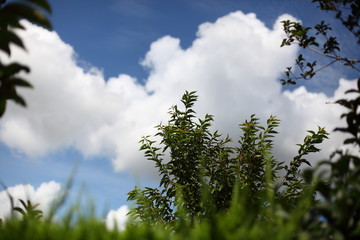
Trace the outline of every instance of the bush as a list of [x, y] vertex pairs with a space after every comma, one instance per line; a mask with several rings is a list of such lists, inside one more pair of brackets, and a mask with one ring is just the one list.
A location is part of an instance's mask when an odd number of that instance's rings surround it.
[[[283, 162], [277, 161], [271, 154], [273, 140], [279, 121], [276, 117], [270, 116], [265, 127], [259, 124], [259, 119], [253, 115], [240, 126], [243, 133], [238, 142], [238, 146], [234, 147], [230, 144], [232, 140], [228, 137], [223, 138], [217, 131], [211, 132], [210, 128], [214, 116], [206, 115], [204, 119], [196, 119], [195, 112], [192, 108], [197, 99], [195, 92], [187, 92], [182, 96], [183, 111], [175, 105], [169, 112], [171, 116], [168, 124], [157, 126], [158, 132], [155, 136], [162, 138], [159, 143], [147, 136], [141, 140], [141, 150], [145, 151], [146, 158], [154, 162], [161, 178], [158, 188], [146, 188], [142, 191], [136, 187], [129, 194], [128, 200], [135, 201], [136, 205], [130, 212], [134, 217], [151, 224], [173, 224], [181, 218], [192, 223], [198, 220], [207, 219], [209, 215], [226, 211], [230, 208], [234, 197], [232, 192], [236, 191], [242, 196], [246, 196], [245, 208], [255, 212], [257, 217], [264, 218], [261, 212], [268, 207], [271, 202], [277, 200], [287, 209], [292, 209], [296, 207], [296, 203], [308, 186], [299, 175], [302, 164], [311, 165], [303, 156], [320, 150], [315, 146], [327, 138], [327, 133], [323, 128], [319, 128], [317, 132], [309, 131], [310, 135], [306, 136], [303, 144], [299, 144], [298, 155], [287, 165]], [[265, 196], [270, 192], [274, 199], [269, 199]], [[285, 175], [281, 177], [279, 171], [284, 171]]]

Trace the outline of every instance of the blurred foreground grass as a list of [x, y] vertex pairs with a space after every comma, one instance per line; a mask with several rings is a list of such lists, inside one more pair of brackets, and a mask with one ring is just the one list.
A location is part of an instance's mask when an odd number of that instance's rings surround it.
[[142, 239], [166, 240], [171, 239], [280, 239], [309, 239], [309, 235], [306, 232], [302, 231], [301, 222], [311, 206], [307, 202], [305, 197], [297, 209], [291, 212], [284, 212], [280, 209], [274, 207], [264, 208], [264, 213], [265, 218], [258, 218], [255, 212], [245, 207], [245, 203], [248, 199], [241, 197], [234, 200], [230, 209], [222, 214], [214, 214], [205, 220], [193, 222], [183, 219], [179, 216], [174, 229], [158, 223], [149, 225], [130, 218], [124, 229], [120, 230], [116, 229], [111, 230], [107, 228], [105, 220], [97, 218], [91, 212], [81, 213], [76, 210], [69, 210], [67, 214], [60, 218], [55, 218], [41, 217], [43, 218], [11, 217], [4, 220], [0, 225], [0, 239], [3, 240], [69, 240], [84, 240], [123, 239], [125, 240]]

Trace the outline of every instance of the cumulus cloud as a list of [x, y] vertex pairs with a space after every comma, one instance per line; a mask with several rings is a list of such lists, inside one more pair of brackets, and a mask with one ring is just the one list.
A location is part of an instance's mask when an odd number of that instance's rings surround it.
[[7, 188], [6, 190], [0, 192], [0, 218], [4, 219], [10, 215], [11, 211], [11, 204], [8, 195], [9, 194], [11, 195], [14, 201], [14, 206], [23, 208], [22, 204], [20, 203], [19, 198], [25, 201], [30, 200], [32, 204], [40, 204], [36, 209], [43, 211], [43, 214], [46, 215], [50, 208], [53, 201], [59, 196], [61, 189], [61, 185], [54, 181], [53, 181], [43, 183], [37, 188], [29, 184], [12, 186]]
[[125, 228], [126, 222], [128, 218], [127, 213], [128, 215], [129, 209], [125, 204], [123, 207], [122, 205], [119, 209], [115, 210], [111, 210], [107, 215], [105, 222], [107, 229], [111, 230], [115, 229], [119, 230], [123, 230]]
[[[353, 81], [341, 80], [339, 87], [331, 98], [322, 93], [312, 93], [303, 87], [290, 91], [283, 92], [277, 79], [286, 66], [292, 63], [298, 49], [294, 47], [279, 48], [283, 35], [280, 21], [284, 19], [294, 19], [288, 15], [281, 15], [270, 30], [253, 13], [245, 14], [239, 11], [220, 18], [215, 23], [204, 23], [199, 26], [196, 38], [190, 47], [182, 50], [179, 39], [166, 36], [152, 43], [141, 64], [149, 70], [149, 75], [144, 85], [140, 85], [135, 77], [124, 74], [105, 80], [101, 72], [95, 68], [85, 70], [77, 65], [75, 51], [71, 46], [63, 42], [57, 34], [24, 22], [27, 29], [21, 33], [29, 50], [28, 54], [14, 50], [13, 58], [30, 64], [32, 71], [29, 77], [36, 89], [21, 91], [30, 106], [26, 110], [11, 103], [0, 125], [0, 140], [10, 147], [28, 156], [37, 157], [58, 149], [72, 147], [81, 152], [86, 156], [101, 155], [111, 158], [115, 169], [119, 171], [129, 170], [138, 174], [150, 174], [154, 171], [150, 164], [138, 150], [141, 136], [154, 133], [154, 126], [167, 120], [167, 111], [170, 106], [177, 103], [185, 90], [198, 91], [199, 99], [196, 108], [200, 116], [206, 113], [215, 114], [215, 128], [226, 134], [230, 134], [235, 140], [241, 134], [237, 125], [254, 113], [263, 119], [272, 114], [278, 116], [282, 121], [279, 136], [276, 143], [277, 155], [286, 161], [295, 154], [296, 144], [301, 142], [306, 133], [306, 129], [316, 129], [317, 125], [324, 126], [330, 131], [340, 123], [339, 117], [342, 110], [339, 106], [332, 104], [327, 106], [326, 102], [339, 98], [350, 85], [354, 85]], [[324, 146], [339, 146], [342, 139], [335, 137]], [[324, 152], [324, 157], [330, 152]]]

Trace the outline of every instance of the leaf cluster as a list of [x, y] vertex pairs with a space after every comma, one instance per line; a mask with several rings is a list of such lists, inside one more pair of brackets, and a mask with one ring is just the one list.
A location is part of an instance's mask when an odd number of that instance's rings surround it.
[[[140, 149], [145, 152], [145, 157], [149, 160], [154, 162], [161, 178], [158, 188], [146, 188], [142, 190], [136, 187], [128, 193], [128, 200], [134, 201], [136, 206], [129, 213], [147, 223], [156, 224], [172, 224], [180, 219], [186, 219], [193, 223], [197, 220], [207, 219], [209, 215], [227, 211], [231, 205], [234, 189], [238, 189], [240, 193], [248, 196], [248, 202], [255, 211], [260, 211], [267, 204], [262, 200], [265, 193], [271, 191], [276, 192], [276, 198], [283, 199], [289, 205], [293, 204], [301, 194], [305, 185], [299, 175], [302, 164], [310, 164], [303, 156], [320, 150], [315, 146], [327, 138], [327, 133], [323, 128], [319, 128], [317, 132], [309, 131], [310, 135], [304, 138], [304, 144], [300, 144], [299, 155], [288, 165], [277, 161], [272, 154], [273, 140], [280, 122], [275, 116], [269, 116], [265, 127], [261, 125], [258, 118], [254, 115], [239, 126], [243, 133], [238, 142], [238, 146], [233, 146], [232, 141], [229, 137], [224, 137], [216, 131], [211, 131], [213, 116], [207, 114], [204, 119], [197, 119], [193, 107], [197, 99], [196, 92], [186, 92], [181, 99], [184, 109], [179, 109], [176, 105], [171, 108], [169, 113], [171, 117], [167, 124], [161, 124], [157, 126], [158, 132], [155, 137], [160, 138], [159, 142], [150, 139], [150, 136], [145, 137], [139, 142], [142, 144]], [[286, 175], [281, 178], [280, 171], [287, 171]]]
[[329, 160], [320, 162], [318, 169], [323, 169], [320, 173], [316, 174], [316, 169], [310, 169], [304, 173], [306, 182], [310, 182], [314, 179], [319, 179], [315, 188], [320, 200], [314, 205], [313, 212], [313, 216], [308, 223], [310, 229], [312, 229], [314, 236], [334, 236], [340, 239], [358, 239], [360, 236], [360, 199], [359, 201], [360, 190], [360, 114], [358, 110], [360, 105], [360, 79], [357, 80], [357, 89], [351, 89], [345, 92], [348, 94], [352, 94], [353, 98], [339, 100], [336, 102], [346, 108], [347, 112], [341, 115], [342, 118], [346, 118], [347, 127], [340, 127], [335, 129], [335, 131], [341, 131], [349, 136], [343, 143], [352, 147], [352, 151], [338, 150], [333, 153]]
[[336, 13], [336, 18], [340, 20], [345, 27], [351, 32], [352, 32], [357, 39], [358, 39], [358, 43], [360, 43], [360, 27], [359, 23], [360, 13], [360, 2], [357, 0], [312, 0], [312, 2], [317, 3], [319, 8], [322, 10], [326, 11], [330, 11]]
[[[195, 121], [195, 113], [190, 108], [197, 99], [194, 92], [184, 94], [183, 103], [187, 107], [183, 112], [174, 106], [168, 125], [160, 125], [158, 136], [168, 137], [155, 147], [156, 141], [141, 140], [148, 159], [155, 161], [162, 178], [159, 188], [141, 190], [137, 188], [129, 193], [129, 200], [135, 201], [137, 208], [132, 209], [132, 215], [139, 218], [140, 222], [172, 229], [183, 239], [189, 238], [199, 231], [203, 232], [208, 237], [231, 239], [241, 236], [250, 239], [264, 238], [270, 234], [276, 239], [315, 239], [358, 239], [360, 235], [360, 202], [358, 197], [360, 193], [360, 117], [359, 113], [360, 97], [360, 78], [356, 87], [345, 92], [351, 97], [336, 101], [348, 110], [340, 116], [346, 119], [347, 126], [334, 129], [349, 135], [344, 144], [354, 147], [352, 151], [336, 150], [328, 160], [321, 161], [318, 166], [302, 170], [303, 165], [312, 166], [305, 156], [321, 151], [318, 146], [328, 135], [324, 128], [318, 127], [318, 131], [309, 131], [302, 144], [298, 144], [299, 148], [298, 153], [289, 163], [279, 162], [271, 155], [272, 139], [276, 133], [275, 129], [280, 123], [274, 116], [268, 119], [266, 127], [260, 125], [254, 114], [240, 126], [243, 133], [238, 142], [238, 147], [228, 146], [231, 140], [227, 138], [222, 139], [221, 135], [208, 129], [200, 136], [217, 136], [221, 144], [220, 151], [214, 151], [213, 145], [207, 142], [213, 138], [206, 137], [202, 140], [192, 141], [204, 120]], [[175, 166], [181, 167], [189, 163], [187, 156], [198, 157], [190, 162], [195, 163], [192, 167], [201, 171], [174, 169]], [[206, 142], [211, 154], [200, 154], [207, 152], [198, 144]], [[188, 141], [202, 149], [197, 156], [193, 146], [187, 145]], [[183, 137], [177, 134], [184, 133], [184, 129], [188, 130]], [[164, 152], [170, 148], [170, 156]], [[199, 191], [188, 193], [184, 195], [184, 191]], [[197, 177], [195, 184], [191, 177]], [[180, 175], [184, 182], [179, 183]], [[198, 202], [193, 202], [196, 195]], [[190, 208], [195, 203], [197, 208]], [[183, 143], [187, 148], [181, 148]], [[164, 128], [171, 132], [164, 132]], [[186, 201], [189, 196], [191, 201]], [[185, 125], [183, 119], [187, 119]], [[206, 156], [205, 162], [202, 156]]]
[[295, 207], [294, 204], [296, 204], [297, 200], [300, 199], [303, 194], [304, 190], [310, 186], [310, 182], [306, 183], [303, 178], [299, 178], [298, 176], [301, 175], [301, 171], [300, 166], [304, 164], [310, 166], [312, 166], [310, 162], [303, 157], [311, 153], [320, 152], [320, 149], [315, 145], [322, 143], [327, 137], [329, 133], [323, 128], [319, 127], [317, 132], [312, 131], [308, 131], [309, 135], [304, 138], [304, 142], [301, 144], [297, 144], [299, 147], [298, 153], [288, 165], [284, 167], [286, 173], [283, 179], [283, 184], [287, 188], [283, 191], [283, 195], [281, 197], [283, 202], [289, 207]]
[[40, 210], [35, 209], [40, 205], [39, 203], [34, 205], [33, 205], [29, 199], [26, 203], [23, 199], [19, 199], [20, 203], [22, 204], [23, 208], [19, 207], [15, 207], [14, 206], [13, 211], [18, 212], [22, 215], [24, 219], [28, 219], [39, 220], [43, 217], [43, 212]]
[[[0, 1], [0, 51], [4, 52], [7, 56], [11, 57], [11, 45], [15, 45], [24, 50], [27, 50], [22, 40], [18, 35], [16, 31], [19, 30], [26, 30], [21, 21], [23, 18], [33, 23], [51, 30], [52, 26], [47, 16], [47, 15], [51, 13], [51, 8], [47, 0], [26, 0], [12, 1], [8, 3], [4, 0]], [[0, 59], [0, 118], [5, 113], [7, 100], [11, 100], [20, 105], [25, 107], [26, 103], [22, 96], [17, 93], [17, 88], [20, 87], [32, 88], [32, 85], [25, 79], [17, 75], [22, 72], [29, 73], [31, 69], [27, 66], [16, 62], [6, 64]]]
[[[293, 22], [289, 20], [283, 21], [283, 28], [286, 38], [281, 42], [281, 47], [288, 46], [295, 44], [300, 46], [301, 48], [311, 50], [311, 51], [328, 59], [328, 63], [322, 66], [317, 67], [317, 61], [309, 61], [300, 53], [295, 61], [296, 66], [300, 71], [299, 75], [294, 71], [292, 67], [287, 67], [284, 73], [285, 78], [280, 80], [283, 85], [295, 85], [298, 79], [311, 80], [316, 74], [316, 73], [337, 62], [343, 63], [346, 66], [354, 70], [359, 71], [359, 60], [346, 57], [340, 54], [340, 44], [335, 36], [330, 35], [331, 29], [330, 25], [322, 21], [313, 27], [305, 27], [299, 22]], [[337, 12], [337, 17], [341, 20], [343, 25], [349, 29], [359, 40], [359, 17], [360, 15], [359, 0], [313, 0], [313, 2], [317, 2], [322, 10], [334, 11]], [[345, 12], [347, 15], [345, 18], [344, 14]], [[351, 11], [347, 10], [349, 7]]]
[[359, 110], [360, 102], [360, 79], [358, 79], [357, 84], [357, 89], [351, 89], [345, 92], [347, 94], [354, 94], [359, 95], [355, 98], [353, 99], [341, 99], [336, 102], [337, 103], [348, 109], [349, 112], [341, 115], [341, 118], [345, 118], [346, 119], [347, 127], [340, 127], [335, 129], [336, 131], [340, 131], [351, 135], [351, 138], [346, 139], [344, 143], [345, 144], [354, 144], [358, 146], [360, 146], [360, 114]]

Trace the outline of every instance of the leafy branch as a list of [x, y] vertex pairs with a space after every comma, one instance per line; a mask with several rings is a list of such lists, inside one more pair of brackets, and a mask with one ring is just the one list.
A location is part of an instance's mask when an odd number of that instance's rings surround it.
[[312, 131], [308, 131], [309, 135], [304, 138], [304, 142], [301, 144], [296, 144], [299, 146], [298, 155], [296, 155], [290, 163], [289, 166], [285, 166], [286, 173], [280, 185], [282, 187], [286, 187], [283, 193], [284, 197], [288, 204], [294, 205], [296, 200], [299, 199], [307, 185], [303, 179], [299, 178], [301, 170], [300, 167], [305, 164], [311, 167], [310, 162], [303, 157], [309, 154], [318, 152], [321, 150], [315, 145], [321, 144], [324, 140], [328, 138], [328, 134], [324, 128], [318, 127], [318, 132]]
[[[48, 29], [53, 29], [47, 15], [51, 13], [51, 8], [47, 1], [48, 0], [27, 0], [15, 1], [8, 3], [4, 0], [0, 0], [0, 51], [4, 52], [9, 58], [11, 55], [11, 45], [15, 45], [26, 51], [26, 48], [22, 40], [15, 31], [20, 30], [26, 30], [21, 21], [23, 18], [33, 23]], [[21, 72], [29, 73], [31, 69], [27, 66], [16, 62], [12, 62], [6, 65], [0, 58], [0, 118], [4, 115], [6, 108], [6, 104], [9, 99], [26, 108], [26, 101], [17, 92], [18, 87], [32, 88], [33, 86], [25, 79], [18, 76]]]
[[231, 145], [232, 140], [228, 137], [224, 137], [216, 131], [209, 131], [213, 121], [213, 115], [206, 114], [204, 119], [197, 119], [193, 107], [197, 99], [196, 92], [185, 92], [181, 100], [183, 109], [175, 105], [169, 110], [170, 118], [167, 124], [161, 124], [157, 127], [158, 131], [155, 136], [160, 138], [160, 142], [153, 140], [148, 135], [140, 140], [141, 145], [140, 150], [144, 151], [147, 160], [153, 161], [161, 178], [158, 188], [146, 188], [142, 190], [136, 187], [128, 193], [128, 200], [135, 202], [135, 207], [130, 211], [130, 215], [147, 223], [173, 226], [183, 221], [188, 221], [192, 224], [196, 221], [210, 218], [214, 214], [229, 210], [234, 199], [234, 191], [247, 196], [249, 208], [255, 211], [255, 216], [263, 216], [262, 211], [271, 203], [264, 201], [263, 195], [279, 190], [274, 187], [280, 182], [279, 171], [286, 169], [288, 173], [282, 183], [287, 189], [287, 194], [282, 194], [288, 199], [287, 203], [294, 202], [294, 198], [290, 191], [296, 192], [297, 196], [301, 195], [305, 186], [300, 179], [299, 168], [304, 163], [310, 164], [303, 157], [309, 153], [320, 151], [314, 146], [327, 137], [324, 128], [319, 128], [318, 132], [308, 131], [312, 134], [304, 139], [304, 144], [300, 145], [299, 155], [287, 166], [277, 161], [272, 154], [273, 140], [280, 122], [275, 116], [269, 116], [265, 127], [259, 123], [259, 119], [254, 115], [239, 126], [242, 131], [237, 147]]
[[360, 27], [359, 23], [360, 13], [360, 4], [358, 0], [335, 0], [337, 1], [331, 0], [312, 0], [313, 1], [311, 2], [318, 3], [318, 7], [322, 10], [326, 11], [330, 11], [336, 13], [336, 18], [340, 20], [343, 25], [344, 26], [351, 32], [354, 34], [355, 38], [359, 39], [358, 40], [358, 43], [360, 43]]
[[[296, 44], [304, 49], [308, 49], [317, 54], [329, 59], [329, 63], [317, 68], [317, 61], [307, 61], [300, 53], [295, 61], [295, 65], [300, 69], [300, 75], [297, 75], [293, 72], [292, 67], [287, 67], [284, 73], [285, 79], [281, 79], [282, 85], [296, 84], [296, 81], [300, 79], [310, 80], [320, 71], [338, 62], [340, 62], [353, 69], [360, 72], [358, 65], [360, 60], [340, 56], [340, 45], [335, 37], [328, 35], [328, 32], [332, 30], [330, 26], [323, 21], [319, 24], [315, 25], [314, 28], [305, 27], [299, 22], [293, 22], [289, 20], [282, 21], [284, 31], [287, 37], [281, 42], [281, 47]], [[322, 37], [323, 41], [322, 45], [319, 44], [319, 37]], [[315, 31], [315, 35], [310, 34], [311, 29]]]
[[326, 169], [315, 176], [315, 170], [309, 170], [306, 175], [305, 179], [307, 184], [315, 178], [319, 179], [318, 183], [315, 189], [321, 200], [314, 204], [313, 216], [307, 224], [312, 228], [314, 232], [321, 236], [340, 236], [344, 239], [355, 239], [359, 238], [360, 211], [360, 204], [358, 196], [360, 195], [360, 159], [359, 155], [360, 143], [360, 115], [359, 111], [360, 101], [360, 79], [357, 79], [357, 88], [346, 91], [346, 94], [351, 94], [352, 98], [339, 100], [336, 102], [346, 108], [348, 111], [340, 116], [346, 119], [347, 127], [339, 127], [334, 130], [349, 134], [348, 138], [344, 140], [344, 144], [352, 147], [352, 151], [338, 150], [333, 153], [329, 160], [322, 161], [318, 168]]
[[345, 92], [347, 94], [356, 94], [358, 98], [352, 99], [341, 99], [335, 102], [350, 110], [349, 111], [349, 112], [341, 115], [341, 118], [345, 118], [347, 123], [347, 127], [340, 127], [335, 129], [335, 131], [339, 131], [347, 133], [349, 133], [352, 137], [345, 140], [343, 144], [353, 144], [359, 146], [360, 146], [360, 114], [359, 110], [360, 102], [360, 79], [358, 79], [357, 84], [357, 89], [351, 89]]

